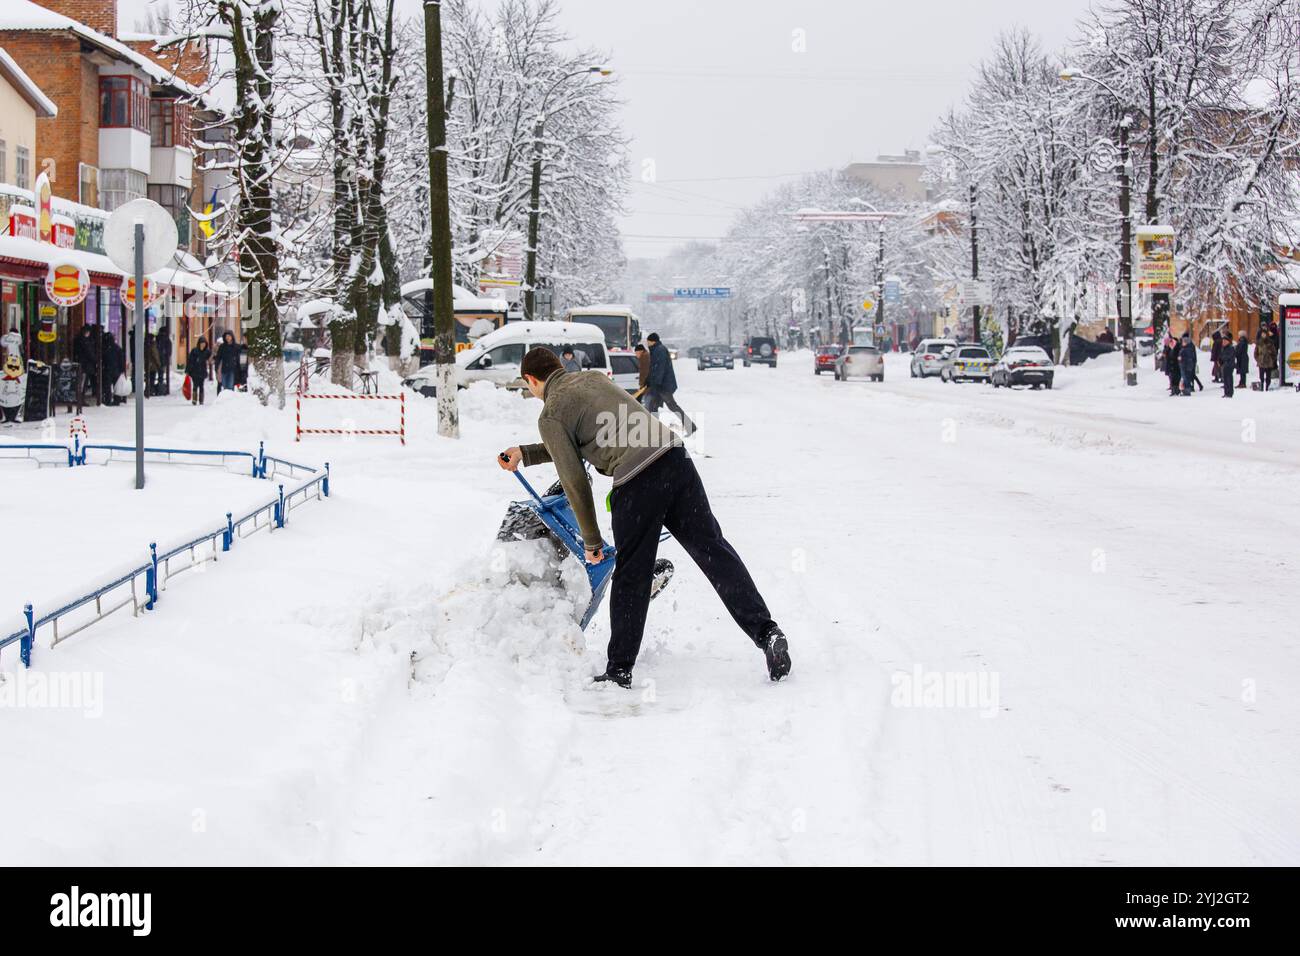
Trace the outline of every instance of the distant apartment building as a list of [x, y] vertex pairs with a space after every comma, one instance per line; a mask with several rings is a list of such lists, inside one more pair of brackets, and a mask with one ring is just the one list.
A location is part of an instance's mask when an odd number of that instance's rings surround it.
[[901, 155], [879, 155], [875, 162], [852, 162], [842, 170], [843, 177], [851, 182], [868, 184], [887, 196], [897, 196], [909, 202], [925, 202], [931, 198], [930, 192], [921, 180], [925, 169], [920, 152], [909, 150]]

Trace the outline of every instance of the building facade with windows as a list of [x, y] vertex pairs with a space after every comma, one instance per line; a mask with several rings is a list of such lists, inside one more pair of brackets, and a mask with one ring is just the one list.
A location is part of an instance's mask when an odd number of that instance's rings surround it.
[[[5, 164], [0, 174], [0, 230], [16, 238], [26, 222], [30, 191], [43, 171], [51, 182], [54, 209], [69, 221], [76, 252], [104, 271], [90, 271], [95, 288], [83, 305], [61, 311], [57, 320], [64, 331], [46, 352], [56, 361], [82, 326], [94, 323], [123, 343], [128, 319], [117, 286], [121, 278], [103, 256], [102, 228], [109, 212], [138, 197], [152, 199], [173, 213], [180, 245], [166, 281], [185, 301], [233, 292], [201, 264], [207, 249], [190, 211], [202, 211], [209, 200], [194, 141], [196, 125], [219, 125], [222, 117], [205, 103], [201, 90], [207, 79], [207, 60], [202, 49], [154, 51], [157, 37], [118, 33], [116, 0], [4, 0], [0, 5], [0, 43], [17, 68], [41, 80], [41, 89], [57, 111], [33, 117], [35, 139], [5, 141]], [[229, 330], [241, 338], [239, 322], [228, 318], [229, 310], [218, 307], [169, 315], [167, 327], [178, 363], [197, 336]], [[24, 288], [18, 308], [30, 327], [46, 307], [38, 288]], [[10, 272], [33, 277], [43, 262], [1, 257]], [[50, 250], [16, 241], [6, 248], [36, 257]], [[20, 290], [5, 288], [4, 294], [12, 299]]]

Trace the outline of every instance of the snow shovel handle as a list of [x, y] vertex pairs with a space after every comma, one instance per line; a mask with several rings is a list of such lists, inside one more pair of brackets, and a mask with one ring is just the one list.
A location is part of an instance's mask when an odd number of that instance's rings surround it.
[[546, 504], [543, 500], [537, 493], [531, 485], [518, 470], [512, 472], [522, 485], [543, 510], [548, 510]]

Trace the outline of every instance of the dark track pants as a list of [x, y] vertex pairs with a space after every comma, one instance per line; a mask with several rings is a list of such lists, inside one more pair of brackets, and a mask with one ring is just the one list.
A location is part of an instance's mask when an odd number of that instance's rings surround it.
[[673, 448], [624, 485], [613, 490], [612, 521], [617, 556], [611, 587], [611, 637], [608, 649], [609, 667], [633, 668], [642, 640], [661, 528], [667, 528], [704, 573], [737, 624], [758, 645], [768, 627], [773, 624], [767, 607], [740, 557], [724, 537], [711, 509], [702, 483], [694, 464], [682, 448]]
[[648, 393], [648, 401], [646, 407], [652, 414], [657, 413], [661, 406], [666, 406], [669, 410], [678, 415], [682, 422], [684, 431], [688, 435], [695, 431], [695, 425], [675, 400], [675, 392], [651, 388]]

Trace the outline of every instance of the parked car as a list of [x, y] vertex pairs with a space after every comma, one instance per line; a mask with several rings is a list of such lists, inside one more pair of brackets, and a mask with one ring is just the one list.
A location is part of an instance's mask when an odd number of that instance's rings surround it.
[[950, 382], [976, 380], [988, 382], [994, 361], [988, 349], [984, 346], [961, 344], [946, 353], [945, 359], [940, 369], [940, 381]]
[[701, 371], [712, 368], [734, 369], [734, 360], [730, 348], [724, 345], [710, 345], [702, 348], [697, 359], [697, 368]]
[[994, 387], [1021, 385], [1031, 385], [1034, 389], [1044, 385], [1048, 390], [1052, 387], [1054, 372], [1052, 360], [1049, 354], [1038, 346], [1013, 346], [1004, 353], [992, 369], [990, 380]]
[[609, 349], [607, 352], [610, 364], [610, 369], [614, 383], [629, 393], [634, 393], [639, 389], [640, 375], [639, 365], [636, 354], [633, 350], [621, 350]]
[[838, 345], [818, 346], [814, 354], [814, 372], [818, 375], [827, 370], [834, 372], [836, 368], [836, 361], [843, 351], [842, 347]]
[[776, 368], [778, 349], [775, 339], [768, 337], [756, 337], [748, 338], [746, 345], [746, 350], [743, 361], [744, 366], [748, 367], [752, 364], [766, 364], [773, 368]]
[[[477, 381], [489, 381], [501, 387], [523, 389], [519, 370], [524, 354], [532, 348], [539, 346], [549, 347], [558, 357], [566, 346], [572, 347], [584, 370], [597, 370], [614, 377], [606, 350], [604, 333], [598, 326], [585, 323], [546, 322], [512, 322], [477, 339], [471, 347], [456, 354], [456, 383], [462, 387]], [[435, 397], [434, 365], [426, 365], [403, 383], [425, 396]]]
[[939, 374], [945, 354], [949, 349], [955, 349], [957, 344], [955, 340], [948, 338], [928, 338], [922, 340], [912, 354], [910, 365], [910, 371], [911, 377], [926, 377]]
[[853, 378], [867, 378], [877, 381], [884, 381], [884, 361], [882, 353], [877, 347], [871, 346], [852, 345], [835, 359], [835, 380], [847, 381]]

